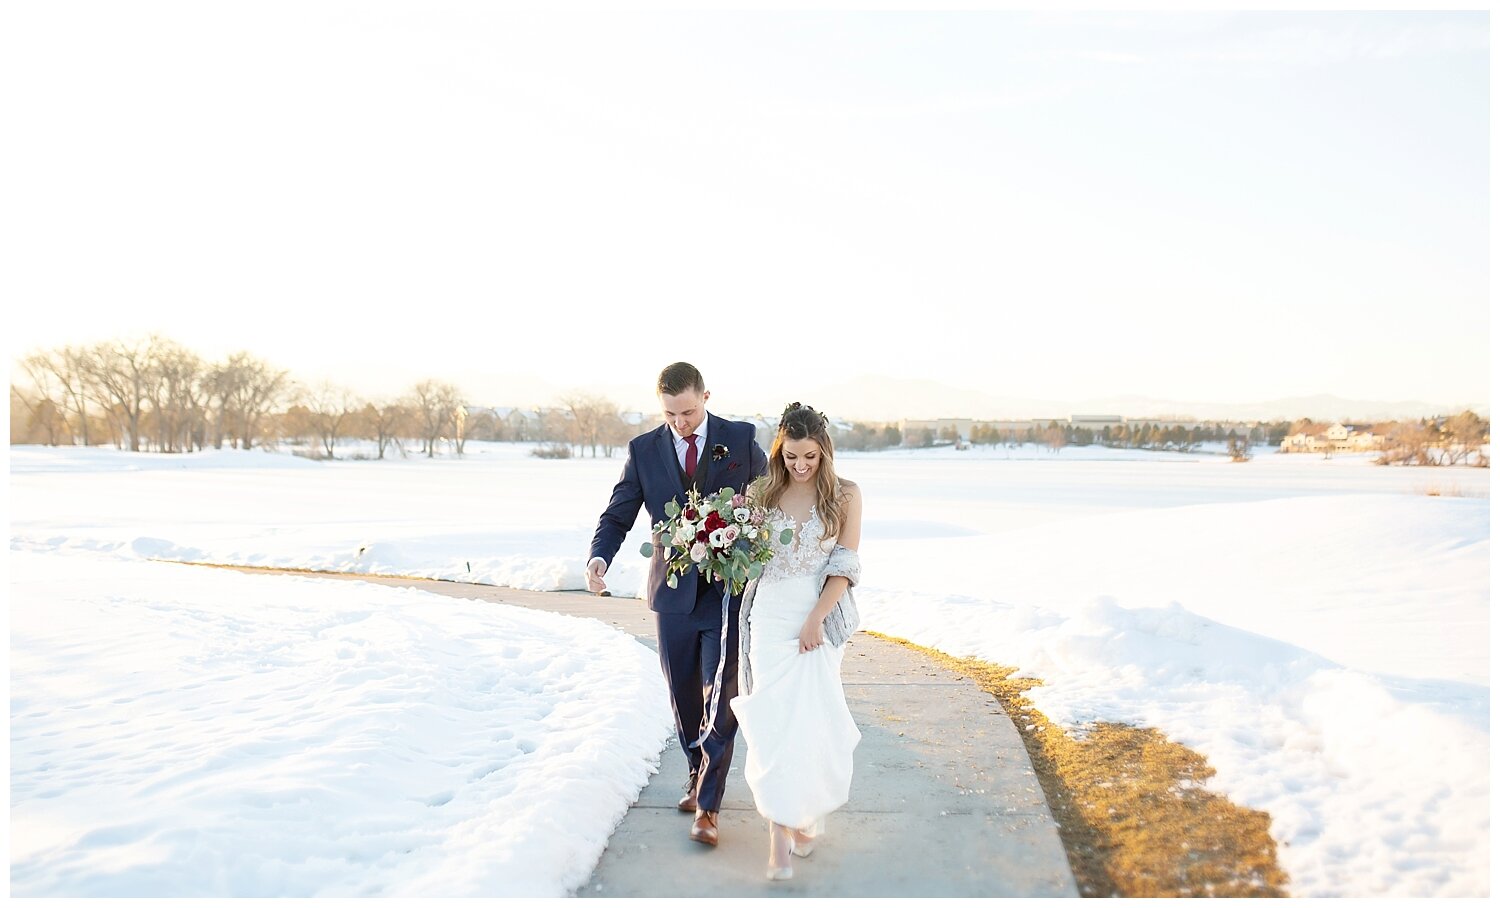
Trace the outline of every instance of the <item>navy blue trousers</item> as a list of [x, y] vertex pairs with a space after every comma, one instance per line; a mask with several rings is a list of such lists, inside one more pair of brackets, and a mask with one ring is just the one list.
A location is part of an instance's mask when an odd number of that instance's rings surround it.
[[739, 643], [738, 633], [740, 596], [731, 599], [727, 630], [726, 654], [717, 715], [712, 731], [700, 747], [690, 746], [707, 725], [714, 680], [720, 653], [720, 625], [723, 585], [700, 584], [694, 611], [686, 615], [656, 613], [659, 657], [671, 697], [678, 737], [690, 770], [697, 783], [697, 800], [701, 810], [718, 811], [723, 800], [738, 724], [727, 702], [737, 694]]

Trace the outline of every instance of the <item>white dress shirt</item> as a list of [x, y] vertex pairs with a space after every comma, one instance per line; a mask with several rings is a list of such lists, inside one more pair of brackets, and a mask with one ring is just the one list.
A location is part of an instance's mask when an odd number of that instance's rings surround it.
[[[697, 457], [700, 464], [707, 453], [706, 447], [707, 415], [706, 412], [704, 419], [691, 435], [697, 439]], [[675, 445], [679, 464], [686, 473], [686, 460], [689, 447], [687, 439], [677, 434], [675, 430], [669, 428]]]

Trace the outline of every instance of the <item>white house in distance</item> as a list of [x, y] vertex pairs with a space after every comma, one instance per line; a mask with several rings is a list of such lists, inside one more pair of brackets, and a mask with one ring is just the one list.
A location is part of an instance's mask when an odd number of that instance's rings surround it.
[[1341, 423], [1333, 423], [1286, 436], [1280, 445], [1283, 453], [1315, 453], [1362, 451], [1379, 449], [1384, 443], [1386, 437], [1375, 433], [1370, 425], [1345, 425]]

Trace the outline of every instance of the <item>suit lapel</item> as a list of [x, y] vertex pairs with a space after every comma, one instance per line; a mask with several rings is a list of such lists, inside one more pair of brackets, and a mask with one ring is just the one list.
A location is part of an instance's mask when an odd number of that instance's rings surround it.
[[657, 446], [673, 488], [681, 488], [682, 468], [678, 461], [671, 429], [664, 423], [658, 432]]
[[709, 478], [714, 474], [721, 472], [722, 468], [718, 461], [714, 460], [712, 456], [713, 446], [708, 443], [712, 441], [716, 444], [724, 444], [724, 433], [721, 420], [710, 412], [707, 421], [707, 430], [704, 444], [705, 450], [699, 464], [699, 487], [705, 494], [717, 491], [718, 487], [708, 482]]

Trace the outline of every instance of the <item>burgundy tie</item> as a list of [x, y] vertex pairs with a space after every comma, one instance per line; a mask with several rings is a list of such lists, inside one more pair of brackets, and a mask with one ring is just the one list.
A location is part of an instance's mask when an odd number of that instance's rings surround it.
[[696, 436], [695, 434], [688, 437], [687, 441], [689, 445], [689, 449], [686, 455], [686, 474], [691, 477], [695, 472], [697, 464], [697, 457]]

